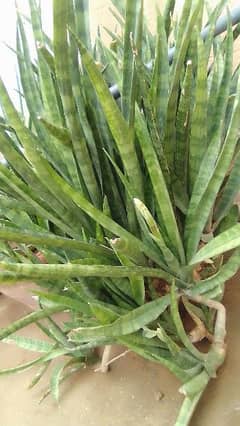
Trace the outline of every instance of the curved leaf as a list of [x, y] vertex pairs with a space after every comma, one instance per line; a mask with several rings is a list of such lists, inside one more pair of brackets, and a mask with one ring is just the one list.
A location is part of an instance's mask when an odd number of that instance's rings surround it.
[[170, 302], [170, 296], [164, 296], [152, 302], [150, 302], [122, 316], [112, 323], [104, 326], [90, 327], [83, 328], [85, 327], [78, 328], [70, 333], [70, 340], [78, 342], [83, 341], [94, 339], [102, 337], [108, 337], [121, 336], [133, 333], [141, 328], [145, 325], [153, 321], [159, 317], [165, 310], [169, 306]]
[[240, 224], [236, 224], [213, 239], [201, 249], [197, 252], [195, 256], [189, 261], [191, 265], [202, 262], [202, 261], [206, 260], [233, 249], [240, 245]]

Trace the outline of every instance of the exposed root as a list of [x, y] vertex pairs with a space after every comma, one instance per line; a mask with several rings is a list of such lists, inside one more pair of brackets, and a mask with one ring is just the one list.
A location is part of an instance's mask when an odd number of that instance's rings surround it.
[[[128, 350], [127, 350], [118, 355], [113, 358], [109, 360], [110, 355], [111, 351], [111, 346], [106, 346], [103, 353], [101, 364], [101, 366], [96, 369], [95, 368], [95, 372], [101, 372], [106, 373], [108, 370], [110, 365], [114, 362], [123, 357], [130, 352], [132, 351]], [[106, 350], [106, 354], [105, 352]]]
[[[205, 368], [196, 376], [192, 378], [179, 389], [180, 393], [184, 394], [185, 398], [176, 422], [174, 426], [188, 426], [194, 411], [209, 381], [212, 377], [216, 377], [216, 373], [218, 369], [224, 362], [226, 351], [225, 341], [226, 329], [226, 311], [224, 306], [218, 301], [207, 299], [201, 296], [189, 296], [189, 299], [195, 302], [206, 306], [217, 311], [216, 321], [215, 322], [214, 335], [212, 338], [212, 342], [211, 347], [207, 355], [204, 365]], [[200, 323], [196, 326], [199, 327]]]

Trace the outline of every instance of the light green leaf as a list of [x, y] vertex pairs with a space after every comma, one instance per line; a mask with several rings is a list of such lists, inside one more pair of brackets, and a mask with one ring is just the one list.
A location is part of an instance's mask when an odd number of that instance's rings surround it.
[[59, 305], [72, 310], [73, 311], [75, 311], [88, 314], [90, 313], [90, 310], [88, 306], [88, 303], [85, 303], [67, 296], [51, 293], [46, 293], [42, 291], [37, 291], [36, 289], [33, 293], [41, 297], [41, 300], [49, 301], [55, 303], [53, 304]]
[[[144, 280], [143, 276], [133, 275], [129, 277], [130, 284], [131, 286], [131, 290], [133, 298], [136, 302], [138, 305], [142, 305], [144, 303], [145, 297], [145, 289]], [[115, 240], [112, 240], [111, 244], [120, 262], [123, 266], [135, 266], [134, 262], [130, 260], [127, 256], [118, 251], [116, 247]]]
[[[208, 168], [201, 174], [199, 174], [199, 182], [196, 181], [196, 188], [194, 189], [188, 212], [188, 215], [185, 227], [185, 236], [187, 244], [187, 258], [191, 259], [196, 252], [201, 235], [201, 234], [213, 207], [216, 198], [232, 160], [237, 142], [238, 138], [239, 126], [240, 100], [240, 78], [238, 82], [237, 94], [234, 103], [230, 124], [219, 156], [215, 160], [216, 163], [213, 172]], [[204, 181], [206, 176], [207, 178], [207, 184], [205, 188], [199, 187], [198, 186], [203, 177]], [[203, 159], [202, 168], [204, 169], [205, 165]], [[210, 171], [211, 176], [210, 180], [208, 175]]]
[[50, 363], [50, 361], [47, 362], [42, 364], [41, 366], [31, 381], [28, 386], [28, 389], [30, 389], [34, 387], [41, 379], [44, 374], [48, 368]]
[[123, 115], [127, 122], [132, 125], [134, 114], [135, 101], [134, 97], [135, 93], [135, 87], [136, 83], [134, 65], [134, 56], [132, 43], [136, 43], [138, 18], [139, 20], [140, 18], [142, 0], [127, 0], [126, 3], [124, 35], [123, 65], [122, 90], [121, 98], [122, 110]]
[[32, 244], [33, 245], [35, 244], [40, 246], [53, 247], [58, 247], [66, 250], [69, 249], [77, 250], [92, 253], [101, 255], [104, 257], [113, 257], [111, 250], [106, 247], [98, 245], [91, 243], [87, 243], [83, 241], [71, 239], [66, 238], [57, 236], [51, 233], [42, 233], [34, 232], [23, 230], [16, 230], [9, 227], [5, 226], [0, 228], [0, 238], [1, 240]]
[[63, 372], [64, 369], [66, 365], [66, 363], [65, 361], [56, 365], [53, 370], [51, 375], [50, 382], [50, 387], [51, 393], [54, 399], [58, 402], [59, 398], [59, 387]]
[[224, 253], [237, 247], [240, 245], [240, 224], [236, 224], [213, 239], [201, 249], [197, 252], [195, 256], [191, 259], [190, 264], [192, 265], [198, 263], [216, 256], [220, 254]]
[[41, 310], [31, 313], [24, 317], [14, 322], [13, 322], [8, 326], [0, 330], [0, 340], [6, 338], [10, 335], [19, 330], [27, 326], [28, 325], [47, 317], [57, 312], [61, 312], [65, 310], [65, 307], [61, 306], [55, 306], [50, 308], [42, 310]]
[[70, 334], [70, 340], [78, 342], [79, 341], [86, 341], [102, 337], [113, 337], [122, 336], [133, 333], [140, 329], [144, 326], [157, 319], [165, 309], [169, 306], [170, 302], [170, 296], [163, 296], [163, 297], [148, 303], [122, 316], [112, 323], [104, 326], [88, 327], [82, 327], [72, 331]]
[[145, 159], [155, 195], [167, 233], [172, 246], [177, 250], [177, 254], [181, 260], [184, 264], [184, 253], [182, 243], [173, 208], [166, 184], [155, 152], [153, 148], [152, 144], [144, 118], [138, 107], [136, 110], [136, 133]]
[[234, 160], [234, 164], [229, 177], [223, 191], [217, 204], [214, 213], [214, 219], [219, 222], [229, 211], [233, 203], [236, 196], [240, 190], [240, 153], [239, 151]]
[[46, 341], [42, 341], [37, 339], [34, 339], [16, 335], [10, 335], [12, 336], [4, 339], [3, 338], [3, 342], [6, 343], [10, 344], [14, 344], [21, 348], [32, 351], [37, 352], [43, 352], [43, 353], [51, 351], [53, 349], [54, 345]]
[[207, 145], [207, 79], [208, 65], [206, 56], [205, 47], [204, 43], [199, 36], [197, 47], [198, 45], [198, 64], [196, 82], [195, 103], [192, 114], [191, 133], [189, 144], [189, 164], [190, 182], [192, 188], [199, 170], [202, 159], [206, 151]]
[[112, 277], [116, 278], [123, 277], [128, 277], [132, 275], [155, 277], [161, 277], [167, 280], [171, 279], [171, 275], [162, 270], [157, 268], [153, 268], [133, 266], [127, 267], [123, 266], [89, 265], [82, 265], [67, 263], [69, 264], [28, 264], [6, 263], [2, 262], [0, 265], [0, 271], [14, 272], [18, 275], [29, 278], [50, 279], [61, 279], [80, 276], [85, 277]]
[[184, 345], [189, 351], [192, 354], [199, 360], [203, 360], [205, 355], [201, 353], [191, 342], [184, 328], [182, 320], [179, 311], [178, 300], [176, 296], [175, 284], [173, 283], [171, 287], [171, 312], [173, 321], [176, 328], [176, 330], [180, 339]]
[[22, 364], [18, 365], [15, 367], [4, 369], [0, 370], [0, 376], [3, 375], [13, 374], [21, 372], [31, 368], [35, 365], [41, 363], [42, 361], [42, 357], [40, 357], [32, 361]]
[[90, 54], [87, 51], [80, 40], [76, 38], [77, 43], [80, 51], [82, 61], [95, 89], [104, 112], [110, 129], [118, 147], [127, 175], [135, 190], [137, 196], [141, 198], [143, 193], [142, 182], [142, 178], [137, 157], [130, 130], [110, 92], [98, 68]]
[[[89, 197], [96, 206], [100, 206], [100, 192], [87, 146], [86, 142], [79, 118], [76, 103], [74, 97], [70, 71], [68, 37], [68, 29], [70, 13], [70, 2], [63, 0], [54, 0], [53, 5], [54, 27], [54, 45], [55, 63], [57, 79], [59, 86], [65, 114], [72, 142], [74, 153], [83, 179], [87, 188]], [[62, 52], [66, 52], [65, 56]]]

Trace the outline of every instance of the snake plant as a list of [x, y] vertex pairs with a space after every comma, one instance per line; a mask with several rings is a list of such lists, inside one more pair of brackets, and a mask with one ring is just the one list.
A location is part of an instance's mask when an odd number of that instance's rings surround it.
[[[116, 34], [106, 29], [111, 39], [110, 45], [103, 44], [101, 28], [95, 39], [91, 38], [89, 27], [89, 6], [87, 0], [53, 0], [53, 40], [43, 32], [40, 2], [29, 0], [30, 19], [17, 11], [16, 55], [19, 73], [19, 106], [13, 103], [2, 80], [0, 84], [1, 121], [0, 126], [0, 150], [6, 161], [0, 164], [0, 234], [1, 244], [0, 283], [37, 282], [39, 309], [0, 330], [0, 339], [40, 353], [39, 357], [29, 363], [0, 371], [0, 375], [24, 370], [33, 366], [39, 367], [31, 387], [39, 381], [53, 359], [66, 355], [53, 369], [49, 390], [55, 398], [59, 398], [59, 384], [75, 371], [96, 361], [96, 347], [106, 346], [105, 355], [112, 344], [120, 344], [143, 357], [166, 366], [182, 383], [180, 390], [185, 397], [176, 425], [187, 425], [198, 402], [210, 379], [214, 377], [225, 356], [225, 311], [222, 301], [225, 283], [237, 271], [240, 261], [240, 238], [239, 209], [235, 201], [240, 185], [240, 162], [239, 141], [240, 119], [240, 90], [239, 65], [233, 70], [233, 45], [240, 32], [239, 24], [233, 30], [226, 0], [221, 0], [214, 9], [203, 0], [185, 0], [179, 19], [174, 16], [175, 0], [167, 0], [163, 14], [156, 10], [156, 34], [152, 34], [146, 24], [142, 0], [114, 0], [112, 12], [118, 27]], [[34, 322], [50, 339], [42, 341], [23, 337], [15, 332]], [[215, 24], [222, 12], [226, 12], [228, 24], [224, 36], [215, 36]], [[26, 36], [31, 26], [36, 52], [33, 56]], [[203, 353], [195, 343], [209, 338], [209, 351]], [[205, 12], [207, 17], [208, 30], [204, 41], [200, 36]], [[59, 323], [51, 316], [57, 312], [67, 312], [67, 319]], [[121, 97], [115, 100], [108, 88], [117, 83]], [[103, 371], [111, 361], [104, 356], [102, 366]], [[174, 56], [169, 62], [169, 50], [174, 46]], [[224, 252], [232, 254], [226, 258]]]

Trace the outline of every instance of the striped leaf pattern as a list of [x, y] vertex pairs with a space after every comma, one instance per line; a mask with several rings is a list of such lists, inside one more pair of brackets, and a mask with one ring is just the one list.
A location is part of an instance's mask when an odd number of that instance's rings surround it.
[[[188, 394], [180, 416], [181, 424], [185, 425], [211, 375], [215, 374], [220, 363], [214, 342], [208, 355], [201, 353], [186, 332], [181, 307], [182, 301], [196, 324], [218, 333], [224, 329], [222, 299], [225, 283], [239, 268], [240, 227], [237, 196], [240, 188], [239, 132], [240, 128], [240, 91], [239, 64], [233, 72], [234, 41], [239, 37], [239, 24], [233, 29], [228, 11], [225, 37], [214, 37], [216, 22], [228, 1], [221, 0], [215, 8], [200, 0], [185, 0], [179, 17], [175, 16], [175, 0], [166, 1], [163, 15], [156, 8], [156, 34], [151, 33], [144, 15], [144, 0], [112, 1], [111, 14], [120, 29], [118, 33], [105, 29], [112, 42], [105, 46], [100, 27], [96, 36], [90, 32], [89, 0], [53, 0], [53, 40], [45, 33], [41, 13], [41, 1], [29, 0], [30, 17], [25, 17], [17, 10], [16, 56], [18, 65], [17, 80], [19, 107], [12, 101], [4, 82], [0, 78], [0, 149], [3, 159], [0, 164], [0, 284], [14, 286], [16, 281], [35, 282], [40, 286], [34, 293], [40, 308], [0, 330], [0, 340], [28, 350], [39, 352], [41, 356], [28, 363], [0, 371], [0, 375], [23, 371], [37, 364], [40, 368], [29, 387], [38, 383], [52, 361], [60, 356], [67, 357], [52, 370], [49, 388], [42, 399], [51, 394], [58, 401], [60, 384], [74, 372], [96, 361], [95, 348], [102, 345], [121, 344], [149, 360], [162, 363], [183, 382], [181, 390]], [[47, 336], [47, 341], [26, 338], [16, 332], [33, 323]], [[32, 29], [36, 54], [32, 54], [27, 25]], [[208, 31], [201, 32], [205, 11], [208, 17]], [[55, 317], [58, 312], [64, 312], [64, 319], [59, 324]], [[231, 258], [223, 262], [223, 254], [231, 249]], [[217, 322], [212, 323], [217, 308]]]

